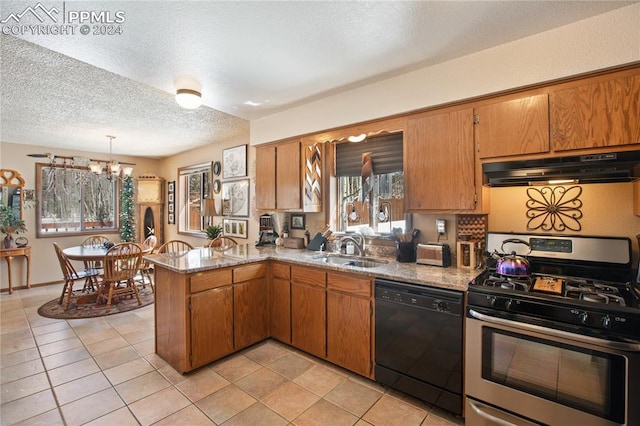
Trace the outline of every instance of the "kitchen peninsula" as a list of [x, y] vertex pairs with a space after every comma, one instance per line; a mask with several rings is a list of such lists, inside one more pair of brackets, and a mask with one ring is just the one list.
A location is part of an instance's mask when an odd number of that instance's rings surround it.
[[466, 291], [468, 282], [478, 274], [477, 270], [446, 268], [389, 261], [373, 269], [320, 262], [321, 253], [280, 247], [255, 247], [251, 245], [238, 245], [221, 253], [209, 248], [199, 248], [183, 253], [147, 255], [143, 258], [154, 264], [156, 301], [155, 310], [156, 353], [182, 374], [270, 337], [342, 366], [366, 377], [373, 378], [373, 288], [374, 278], [383, 278], [462, 292]]

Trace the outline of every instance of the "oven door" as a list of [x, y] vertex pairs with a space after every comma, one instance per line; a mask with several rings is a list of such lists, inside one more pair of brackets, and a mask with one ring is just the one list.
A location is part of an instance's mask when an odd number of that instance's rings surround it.
[[468, 397], [532, 421], [552, 425], [578, 424], [582, 426], [595, 425], [640, 425], [640, 351], [640, 345], [606, 341], [521, 322], [491, 316], [485, 313], [479, 313], [470, 308], [466, 319], [465, 376], [466, 393]]

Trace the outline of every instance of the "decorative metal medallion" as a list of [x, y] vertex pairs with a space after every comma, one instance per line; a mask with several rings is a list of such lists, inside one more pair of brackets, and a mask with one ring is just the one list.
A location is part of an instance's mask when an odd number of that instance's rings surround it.
[[527, 194], [529, 198], [526, 203], [528, 209], [527, 214], [529, 220], [527, 224], [527, 230], [533, 230], [540, 229], [544, 231], [563, 231], [567, 230], [576, 231], [581, 231], [580, 219], [584, 216], [581, 210], [583, 203], [579, 198], [583, 189], [579, 186], [574, 186], [567, 188], [560, 186], [555, 187], [527, 188]]

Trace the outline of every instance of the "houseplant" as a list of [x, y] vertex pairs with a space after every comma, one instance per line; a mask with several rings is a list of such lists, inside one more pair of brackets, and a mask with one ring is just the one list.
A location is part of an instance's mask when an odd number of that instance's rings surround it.
[[20, 214], [18, 209], [14, 209], [12, 206], [0, 205], [0, 232], [5, 236], [4, 241], [4, 248], [13, 248], [13, 234], [18, 234], [27, 231], [25, 224], [25, 221], [20, 218]]
[[222, 227], [219, 225], [211, 225], [207, 227], [205, 231], [208, 239], [213, 240], [219, 236], [222, 235]]

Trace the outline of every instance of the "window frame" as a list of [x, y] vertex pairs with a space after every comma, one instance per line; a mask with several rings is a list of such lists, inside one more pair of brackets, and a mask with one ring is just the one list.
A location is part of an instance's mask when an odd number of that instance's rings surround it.
[[[50, 233], [42, 231], [42, 203], [36, 203], [36, 238], [49, 238], [66, 237], [101, 234], [118, 234], [120, 226], [120, 199], [121, 183], [118, 178], [114, 178], [113, 198], [114, 214], [114, 226], [105, 228], [84, 228], [84, 203], [81, 202], [81, 219], [80, 224], [82, 229], [78, 231], [58, 231]], [[43, 189], [43, 170], [46, 168], [71, 169], [82, 171], [88, 174], [92, 174], [87, 167], [66, 164], [36, 163], [36, 200], [44, 200], [42, 193]], [[86, 195], [84, 190], [85, 186], [80, 184], [81, 192], [81, 201], [84, 200]]]
[[[178, 178], [176, 184], [176, 194], [175, 198], [177, 202], [175, 215], [178, 227], [178, 234], [200, 237], [206, 237], [207, 218], [201, 214], [204, 207], [204, 198], [213, 198], [213, 187], [212, 183], [214, 174], [213, 171], [213, 161], [201, 163], [178, 168], [177, 174]], [[203, 178], [201, 182], [200, 205], [199, 219], [200, 225], [200, 230], [188, 230], [187, 215], [190, 211], [189, 207], [190, 203], [188, 199], [189, 194], [186, 183], [188, 177], [197, 173], [201, 174], [208, 173], [208, 178]]]

